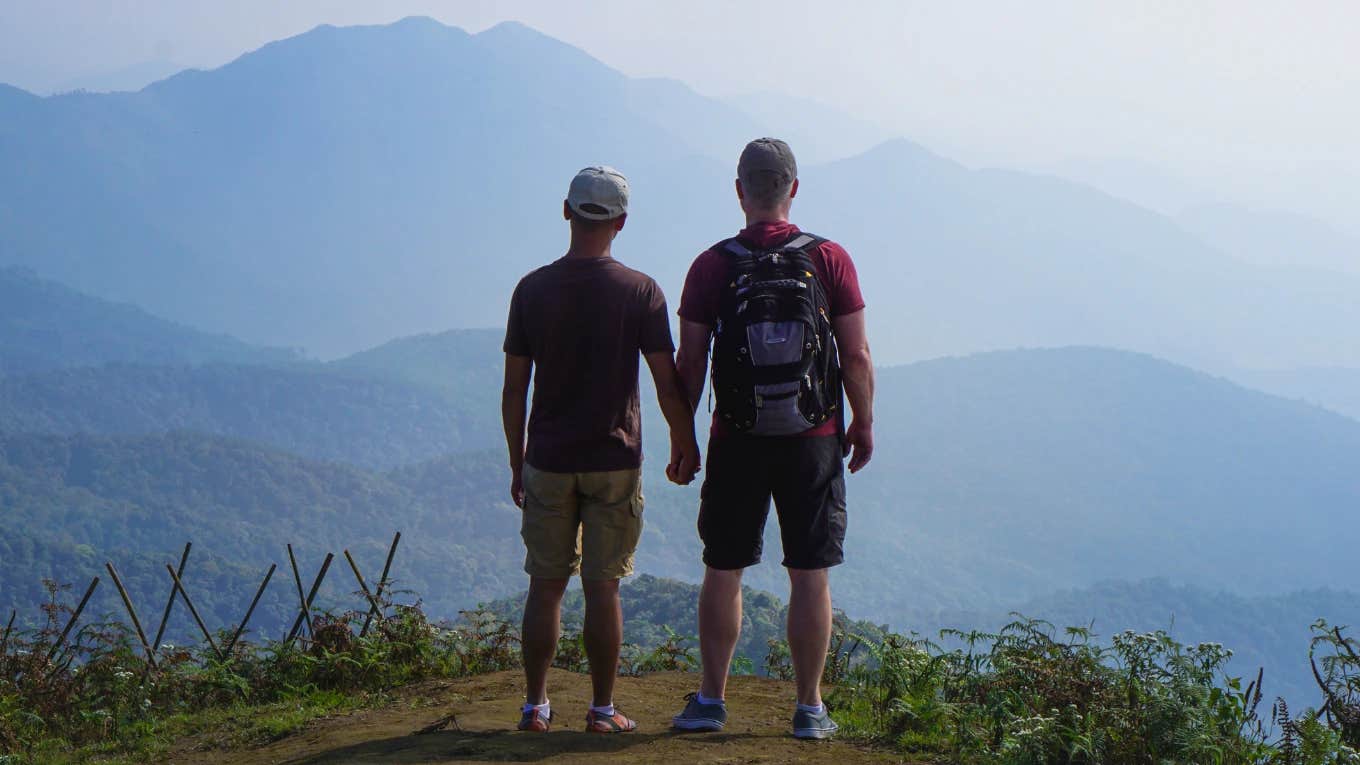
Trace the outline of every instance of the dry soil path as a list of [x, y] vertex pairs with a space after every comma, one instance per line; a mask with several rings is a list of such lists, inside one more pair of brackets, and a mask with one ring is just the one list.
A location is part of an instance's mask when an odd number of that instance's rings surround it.
[[[660, 673], [638, 678], [620, 678], [615, 702], [640, 724], [634, 733], [615, 735], [587, 734], [583, 729], [590, 681], [584, 676], [553, 670], [549, 691], [556, 717], [553, 730], [545, 735], [515, 732], [522, 693], [520, 672], [501, 672], [462, 680], [425, 683], [403, 689], [390, 706], [315, 721], [303, 730], [277, 742], [249, 751], [198, 751], [190, 741], [170, 760], [177, 763], [214, 763], [316, 765], [339, 763], [464, 763], [489, 762], [572, 763], [903, 763], [903, 758], [840, 741], [810, 742], [795, 740], [789, 732], [793, 698], [791, 684], [756, 676], [735, 678], [728, 689], [729, 725], [721, 733], [672, 733], [669, 718], [683, 705], [683, 695], [694, 689], [697, 678], [694, 674]], [[452, 713], [458, 723], [433, 733], [414, 733]]]

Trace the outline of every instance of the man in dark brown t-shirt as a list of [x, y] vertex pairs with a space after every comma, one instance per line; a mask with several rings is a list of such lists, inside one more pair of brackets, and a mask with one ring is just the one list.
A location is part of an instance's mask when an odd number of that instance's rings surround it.
[[[511, 499], [523, 509], [522, 528], [530, 586], [521, 630], [527, 692], [519, 729], [546, 732], [551, 719], [545, 684], [559, 638], [560, 602], [570, 577], [580, 573], [586, 601], [584, 636], [592, 673], [594, 698], [586, 720], [588, 730], [605, 733], [633, 731], [635, 724], [613, 707], [612, 696], [622, 638], [622, 616], [618, 593], [619, 579], [632, 573], [633, 555], [642, 530], [641, 445], [638, 380], [639, 354], [646, 360], [671, 432], [671, 454], [666, 473], [674, 483], [689, 484], [698, 470], [699, 458], [691, 406], [680, 384], [664, 294], [653, 279], [612, 259], [611, 245], [626, 220], [628, 185], [622, 175], [608, 167], [589, 167], [573, 178], [563, 210], [571, 226], [571, 243], [567, 255], [523, 277], [512, 296], [504, 346], [506, 362], [502, 409], [512, 474]], [[532, 374], [533, 394], [525, 444], [525, 401]]]

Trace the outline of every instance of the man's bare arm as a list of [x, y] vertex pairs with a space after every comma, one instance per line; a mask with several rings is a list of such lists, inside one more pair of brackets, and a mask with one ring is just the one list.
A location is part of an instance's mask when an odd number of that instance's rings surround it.
[[666, 351], [643, 354], [654, 381], [659, 403], [670, 430], [671, 454], [666, 472], [669, 479], [676, 483], [683, 485], [690, 483], [699, 469], [699, 453], [694, 428], [693, 408], [688, 400], [671, 352]]
[[527, 399], [533, 365], [530, 357], [505, 354], [505, 371], [502, 395], [502, 417], [512, 475], [511, 492], [512, 500], [518, 507], [523, 507], [522, 469], [524, 464]]
[[709, 346], [713, 329], [704, 324], [682, 319], [680, 325], [680, 344], [676, 359], [676, 366], [692, 410], [697, 410], [703, 395], [706, 380]]
[[873, 404], [875, 384], [875, 375], [868, 343], [864, 309], [854, 313], [833, 318], [833, 326], [838, 348], [844, 386], [853, 416], [847, 432], [846, 443], [847, 455], [851, 456], [849, 470], [854, 474], [871, 460], [873, 451]]

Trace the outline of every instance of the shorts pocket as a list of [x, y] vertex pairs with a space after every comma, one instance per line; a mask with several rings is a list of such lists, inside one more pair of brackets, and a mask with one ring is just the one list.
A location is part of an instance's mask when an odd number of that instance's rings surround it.
[[634, 518], [641, 518], [643, 514], [645, 506], [645, 498], [643, 494], [641, 478], [639, 477], [636, 489], [630, 502], [630, 509]]

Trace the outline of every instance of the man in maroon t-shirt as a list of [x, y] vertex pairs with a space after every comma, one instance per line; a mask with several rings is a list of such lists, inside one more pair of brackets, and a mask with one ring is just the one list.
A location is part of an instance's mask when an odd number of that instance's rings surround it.
[[[572, 232], [566, 255], [522, 278], [513, 294], [507, 322], [502, 412], [509, 454], [512, 501], [523, 509], [522, 530], [530, 583], [521, 635], [527, 693], [518, 728], [528, 731], [548, 731], [552, 717], [547, 695], [547, 674], [558, 648], [561, 600], [570, 578], [579, 573], [585, 598], [584, 640], [591, 671], [594, 697], [586, 719], [587, 731], [606, 733], [633, 731], [635, 723], [614, 708], [612, 696], [623, 634], [618, 580], [632, 573], [634, 552], [642, 530], [641, 444], [638, 379], [640, 354], [648, 364], [671, 435], [671, 458], [666, 474], [674, 482], [687, 485], [697, 472], [699, 457], [691, 405], [686, 399], [672, 356], [673, 346], [665, 299], [656, 281], [612, 258], [612, 242], [627, 220], [628, 184], [622, 175], [609, 167], [588, 167], [574, 177], [562, 210]], [[532, 412], [526, 421], [526, 398], [533, 377]]]
[[[872, 417], [874, 374], [866, 336], [864, 306], [854, 265], [846, 251], [834, 242], [822, 240], [808, 253], [828, 306], [846, 395], [854, 417], [845, 431], [838, 415], [795, 435], [756, 436], [743, 433], [715, 415], [711, 430], [698, 524], [707, 568], [699, 602], [699, 625], [703, 672], [701, 687], [673, 722], [676, 729], [717, 730], [726, 724], [725, 683], [741, 629], [741, 571], [760, 560], [764, 527], [772, 496], [776, 506], [791, 589], [787, 630], [799, 694], [792, 727], [799, 738], [828, 738], [837, 728], [822, 703], [819, 686], [833, 625], [828, 568], [843, 562], [846, 508], [842, 459], [849, 455], [852, 474], [869, 462], [873, 450]], [[748, 144], [739, 159], [736, 192], [748, 224], [735, 238], [741, 252], [771, 251], [798, 238], [799, 229], [789, 221], [790, 206], [799, 188], [794, 156], [785, 142], [764, 137]], [[680, 306], [681, 338], [676, 362], [693, 406], [697, 406], [704, 387], [709, 349], [719, 322], [725, 291], [734, 283], [732, 247], [724, 242], [699, 255], [688, 273]]]

